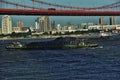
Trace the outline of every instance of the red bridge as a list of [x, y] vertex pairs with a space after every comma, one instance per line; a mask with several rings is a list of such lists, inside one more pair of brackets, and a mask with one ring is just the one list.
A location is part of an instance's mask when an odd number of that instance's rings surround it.
[[[70, 6], [62, 5], [54, 3], [49, 3], [42, 0], [27, 0], [28, 1], [32, 3], [32, 5], [28, 5], [24, 3], [25, 4], [21, 3], [13, 2], [9, 0], [0, 0], [1, 5], [0, 12], [1, 15], [5, 14], [12, 15], [47, 15], [62, 16], [120, 16], [120, 11], [119, 6], [120, 8], [120, 2], [117, 2], [106, 5], [101, 6], [92, 8], [85, 8]], [[42, 8], [41, 6], [37, 7], [39, 6], [36, 6], [36, 4], [40, 5], [39, 4], [50, 6], [55, 7], [57, 8]], [[4, 7], [5, 4], [8, 7]], [[22, 0], [24, 1], [26, 1], [24, 0]], [[61, 9], [58, 9], [59, 8]], [[117, 10], [114, 10], [115, 9]]]

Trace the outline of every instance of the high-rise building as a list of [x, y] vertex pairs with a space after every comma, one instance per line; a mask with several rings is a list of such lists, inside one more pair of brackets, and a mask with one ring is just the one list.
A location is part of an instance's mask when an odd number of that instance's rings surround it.
[[35, 29], [39, 30], [40, 29], [39, 22], [40, 18], [38, 17], [35, 21]]
[[47, 16], [41, 16], [40, 19], [40, 23], [39, 21], [40, 25], [39, 23], [40, 29], [40, 31], [43, 32], [49, 32], [50, 31], [49, 22], [49, 17]]
[[100, 29], [103, 30], [104, 20], [103, 16], [102, 18], [101, 16], [99, 20]]
[[55, 23], [55, 21], [54, 21], [52, 22], [51, 23], [51, 30], [54, 31], [56, 30]]
[[110, 25], [116, 25], [116, 20], [114, 16], [110, 17]]
[[99, 23], [100, 25], [104, 25], [104, 18], [102, 17], [99, 19]]
[[19, 20], [18, 22], [17, 20], [17, 26], [21, 32], [23, 27], [23, 22]]
[[12, 32], [12, 21], [10, 16], [9, 15], [6, 15], [2, 16], [2, 34], [11, 34]]
[[37, 17], [35, 20], [35, 30], [36, 32], [40, 32], [41, 31], [40, 28], [40, 17]]
[[61, 28], [61, 27], [60, 23], [59, 25], [58, 23], [56, 29], [57, 27], [57, 31], [63, 30]]

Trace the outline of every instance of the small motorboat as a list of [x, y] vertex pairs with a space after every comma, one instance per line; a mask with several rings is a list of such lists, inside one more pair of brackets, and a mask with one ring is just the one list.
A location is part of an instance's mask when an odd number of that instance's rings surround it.
[[19, 42], [14, 42], [9, 45], [4, 48], [8, 49], [26, 49], [26, 48], [25, 44], [23, 44]]

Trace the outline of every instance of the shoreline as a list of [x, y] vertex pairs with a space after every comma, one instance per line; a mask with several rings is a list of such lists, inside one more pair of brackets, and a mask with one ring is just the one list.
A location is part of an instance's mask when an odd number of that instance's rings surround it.
[[0, 40], [13, 40], [26, 39], [48, 39], [52, 38], [65, 37], [81, 37], [89, 35], [87, 34], [83, 34], [85, 35], [78, 34], [80, 35], [55, 35], [57, 36], [53, 35], [47, 35], [49, 36], [46, 35], [38, 37], [32, 37], [34, 36], [26, 38], [22, 37], [14, 38], [8, 37], [0, 38]]

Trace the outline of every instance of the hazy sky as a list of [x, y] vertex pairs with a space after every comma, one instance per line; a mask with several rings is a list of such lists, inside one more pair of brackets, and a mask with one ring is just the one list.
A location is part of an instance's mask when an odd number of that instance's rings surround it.
[[[120, 0], [43, 0], [41, 1], [45, 1], [47, 2], [60, 4], [65, 5], [71, 6], [82, 7], [88, 7], [86, 8], [92, 7], [96, 7], [109, 4], [120, 1]], [[86, 16], [88, 17], [82, 16], [56, 16], [58, 17], [54, 16], [50, 16], [51, 21], [52, 20], [56, 20], [56, 23], [60, 23], [60, 24], [64, 25], [68, 22], [70, 22], [74, 24], [80, 24], [82, 22], [95, 22], [97, 25], [98, 21], [98, 20], [100, 16], [94, 17], [96, 16]], [[34, 26], [34, 20], [38, 17], [40, 16], [24, 16], [20, 15], [22, 16], [11, 16], [13, 21], [14, 27], [15, 25], [17, 20], [22, 20], [24, 22], [25, 26]], [[9, 0], [7, 1], [17, 2], [15, 3], [26, 4], [27, 2], [27, 5], [31, 6], [32, 4], [30, 0]], [[35, 3], [35, 6], [39, 6], [47, 8], [52, 7], [54, 6], [48, 6], [41, 4]], [[0, 3], [0, 8], [1, 6], [8, 7], [15, 7], [13, 6], [7, 5]], [[106, 19], [106, 23], [109, 23], [109, 16], [104, 18]], [[120, 22], [118, 21], [120, 21], [118, 16], [116, 17], [118, 22], [119, 24]], [[0, 19], [1, 21], [1, 17], [0, 15]]]

